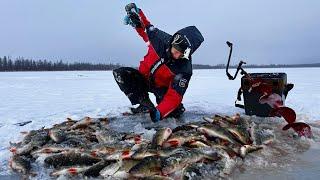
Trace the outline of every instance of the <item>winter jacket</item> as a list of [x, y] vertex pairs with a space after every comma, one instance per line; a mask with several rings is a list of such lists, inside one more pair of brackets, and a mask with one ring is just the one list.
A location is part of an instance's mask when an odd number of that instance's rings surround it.
[[191, 56], [199, 47], [204, 40], [204, 39], [199, 30], [194, 26], [190, 26], [182, 29], [176, 32], [188, 38], [191, 51], [189, 60], [184, 58], [178, 59], [176, 60], [172, 59], [170, 51], [171, 47], [171, 43], [173, 40], [173, 36], [153, 27], [147, 19], [142, 11], [140, 11], [139, 15], [143, 21], [144, 27], [135, 29], [146, 43], [148, 47], [148, 52], [140, 62], [139, 71], [149, 83], [151, 89], [155, 91], [166, 88], [166, 92], [156, 108], [160, 111], [161, 117], [164, 118], [178, 107], [182, 101], [183, 96], [185, 93], [192, 75], [192, 60]]

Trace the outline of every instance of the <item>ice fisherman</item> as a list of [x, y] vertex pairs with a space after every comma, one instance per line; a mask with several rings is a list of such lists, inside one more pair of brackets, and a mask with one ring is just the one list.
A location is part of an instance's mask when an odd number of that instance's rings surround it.
[[[122, 67], [114, 70], [113, 73], [115, 79], [120, 88], [130, 100], [132, 105], [140, 105], [135, 108], [131, 108], [132, 113], [150, 113], [151, 121], [157, 122], [164, 118], [169, 117], [179, 118], [184, 113], [185, 109], [182, 103], [183, 97], [188, 87], [189, 82], [192, 75], [192, 59], [191, 55], [196, 51], [204, 40], [203, 36], [195, 26], [186, 27], [176, 32], [173, 36], [159, 29], [154, 27], [146, 17], [141, 9], [137, 7], [134, 3], [129, 3], [125, 8], [127, 14], [124, 20], [125, 24], [134, 27], [138, 34], [142, 37], [148, 48], [148, 52], [140, 62], [138, 70], [130, 67]], [[156, 97], [157, 106], [154, 106], [149, 97], [148, 92], [153, 93]]]

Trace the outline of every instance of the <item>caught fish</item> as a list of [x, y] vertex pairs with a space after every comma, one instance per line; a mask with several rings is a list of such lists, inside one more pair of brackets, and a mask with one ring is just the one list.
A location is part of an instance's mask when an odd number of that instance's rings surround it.
[[146, 158], [144, 157], [155, 156], [158, 154], [157, 150], [151, 149], [150, 150], [147, 146], [146, 148], [142, 148], [136, 151], [131, 157], [133, 159], [140, 160]]
[[142, 134], [133, 134], [129, 133], [131, 134], [127, 134], [122, 137], [122, 140], [128, 143], [134, 144], [149, 143], [149, 141], [145, 139], [143, 139]]
[[55, 168], [64, 166], [83, 165], [92, 165], [100, 161], [101, 159], [86, 153], [78, 152], [70, 151], [72, 152], [67, 152], [63, 153], [55, 154], [44, 159], [45, 164], [55, 167]]
[[22, 144], [27, 144], [31, 142], [32, 140], [33, 142], [33, 138], [39, 134], [43, 134], [47, 133], [47, 129], [45, 129], [44, 127], [38, 130], [32, 130], [26, 134], [21, 143]]
[[228, 156], [230, 158], [235, 158], [238, 154], [239, 156], [239, 151], [237, 148], [236, 150], [232, 148], [231, 148], [228, 146], [221, 145], [211, 144], [210, 147], [215, 150], [216, 150], [218, 154], [224, 156]]
[[172, 130], [169, 128], [163, 128], [159, 130], [158, 130], [154, 136], [153, 139], [152, 144], [156, 146], [162, 146], [163, 144], [169, 137], [172, 133]]
[[201, 141], [195, 140], [196, 141], [191, 141], [187, 143], [187, 146], [193, 148], [197, 148], [210, 147], [210, 146], [205, 143]]
[[[12, 169], [24, 174], [30, 175], [31, 162], [36, 159], [35, 164], [44, 159], [44, 164], [55, 169], [50, 175], [54, 178], [61, 176], [72, 179], [83, 178], [128, 179], [199, 179], [214, 178], [218, 179], [225, 178], [232, 172], [238, 161], [242, 162], [249, 153], [259, 150], [274, 139], [274, 126], [269, 127], [264, 123], [255, 122], [242, 117], [238, 114], [231, 117], [217, 115], [211, 118], [205, 117], [203, 121], [194, 122], [178, 126], [173, 129], [165, 127], [149, 127], [157, 130], [150, 141], [149, 137], [150, 133], [119, 132], [107, 126], [108, 118], [91, 118], [87, 117], [78, 121], [70, 120], [55, 125], [49, 129], [44, 128], [28, 132], [21, 142], [10, 144], [13, 156], [9, 163]], [[294, 128], [292, 123], [288, 128]]]
[[85, 118], [77, 122], [70, 127], [71, 129], [86, 128], [91, 124], [95, 122], [94, 121], [93, 119], [89, 117], [85, 117]]
[[9, 165], [11, 168], [13, 170], [26, 175], [27, 173], [28, 175], [31, 169], [31, 164], [30, 160], [25, 157], [17, 155], [14, 155], [11, 159], [10, 158]]
[[96, 137], [99, 143], [111, 143], [119, 141], [122, 141], [123, 139], [126, 135], [127, 134], [116, 132], [118, 131], [114, 131], [109, 129], [104, 129], [100, 131], [96, 131], [95, 134]]
[[49, 130], [49, 136], [54, 142], [59, 143], [60, 143], [66, 139], [66, 135], [63, 130], [59, 129], [55, 129], [57, 130]]
[[114, 163], [110, 163], [112, 164], [108, 165], [102, 169], [99, 173], [102, 177], [106, 178], [108, 177], [112, 177], [115, 173], [119, 171], [121, 167], [121, 163], [120, 162], [116, 162]]
[[194, 122], [187, 124], [182, 125], [177, 127], [172, 130], [172, 133], [175, 133], [179, 131], [189, 131], [194, 129], [205, 124], [205, 123], [200, 121], [198, 122]]
[[185, 151], [176, 153], [171, 155], [170, 157], [166, 158], [162, 161], [162, 172], [164, 175], [168, 175], [178, 170], [180, 170], [187, 166], [187, 165], [198, 162], [205, 159], [206, 158], [210, 158], [210, 160], [217, 160], [218, 158], [218, 156], [215, 152], [214, 154], [209, 156], [209, 155], [203, 153], [198, 150], [194, 149], [186, 149]]
[[234, 135], [234, 137], [244, 145], [248, 144], [252, 144], [252, 141], [251, 141], [249, 132], [245, 129], [237, 127], [238, 126], [233, 126], [235, 127], [226, 127], [227, 130], [233, 135]]
[[252, 143], [250, 137], [250, 135], [247, 129], [248, 128], [245, 128], [241, 125], [237, 125], [240, 120], [240, 116], [239, 118], [234, 118], [239, 120], [234, 120], [233, 124], [229, 121], [233, 121], [233, 118], [229, 118], [231, 120], [226, 120], [227, 118], [223, 118], [219, 116], [215, 116], [214, 119], [209, 118], [205, 117], [204, 118], [207, 122], [211, 122], [211, 123], [219, 125], [222, 128], [224, 128], [230, 132], [237, 140], [243, 144], [250, 144]]
[[136, 151], [132, 151], [128, 149], [128, 150], [115, 151], [115, 152], [105, 156], [103, 158], [107, 160], [117, 160], [128, 159], [132, 157], [132, 156], [135, 152]]
[[197, 131], [198, 130], [193, 129], [189, 131], [179, 131], [171, 135], [169, 139], [163, 143], [163, 147], [165, 148], [174, 147], [179, 147], [188, 142], [193, 141], [199, 140], [204, 141], [206, 141], [207, 140], [205, 136]]
[[[100, 171], [100, 175], [103, 177], [119, 177], [120, 174], [125, 175], [123, 174], [128, 173], [126, 176], [128, 176], [129, 173], [129, 170], [134, 166], [140, 162], [141, 161], [135, 160], [127, 159], [129, 160], [121, 160], [111, 164], [105, 167]], [[120, 173], [116, 174], [118, 173], [116, 172], [122, 172]]]
[[245, 145], [241, 147], [240, 150], [240, 156], [243, 158], [248, 154], [252, 152], [257, 151], [261, 149], [263, 149], [263, 148], [262, 146], [252, 145]]
[[75, 136], [69, 136], [64, 140], [66, 141], [61, 142], [60, 145], [63, 146], [73, 148], [82, 148], [86, 149], [90, 148], [94, 143], [95, 145], [95, 142], [93, 142], [88, 139], [84, 137], [78, 136], [79, 137]]
[[214, 119], [215, 118], [220, 118], [222, 120], [232, 124], [236, 124], [240, 117], [240, 114], [236, 114], [236, 115], [232, 117], [226, 116], [215, 115]]
[[100, 175], [100, 171], [106, 167], [108, 165], [112, 163], [113, 163], [115, 162], [102, 160], [101, 161], [91, 166], [86, 170], [84, 171], [83, 175], [89, 177], [96, 177]]
[[64, 168], [60, 170], [55, 171], [51, 173], [50, 172], [50, 176], [54, 176], [55, 177], [63, 175], [64, 176], [73, 176], [80, 175], [87, 171], [90, 167], [91, 166], [84, 166], [82, 167], [72, 167]]
[[217, 124], [221, 126], [222, 127], [227, 127], [234, 126], [234, 124], [224, 120], [223, 118], [219, 116], [216, 116], [212, 118], [208, 117], [203, 117], [203, 121], [204, 120], [209, 123], [213, 124]]
[[227, 141], [234, 144], [240, 144], [234, 139], [233, 135], [223, 128], [215, 124], [208, 124], [197, 128], [198, 131], [204, 134], [209, 137], [219, 138]]
[[49, 139], [48, 130], [43, 128], [37, 131], [30, 131], [26, 137], [25, 137], [21, 143], [17, 144], [17, 146], [15, 147], [11, 147], [10, 150], [13, 153], [19, 155], [28, 155], [32, 152], [31, 151], [39, 148], [43, 145], [48, 142]]
[[48, 146], [46, 147], [42, 147], [42, 148], [35, 151], [32, 151], [30, 154], [35, 158], [37, 158], [42, 155], [48, 155], [56, 153], [66, 152], [71, 151], [76, 151], [78, 150], [79, 152], [83, 151], [83, 150], [75, 148], [71, 148], [59, 146]]
[[152, 175], [154, 176], [150, 176], [142, 178], [140, 179], [142, 180], [175, 180], [173, 178], [165, 176], [157, 175]]
[[224, 178], [223, 179], [228, 177], [232, 172], [235, 168], [238, 161], [237, 159], [231, 158], [227, 155], [223, 155], [225, 156], [221, 156], [222, 158], [221, 160], [217, 161], [215, 166], [219, 171], [219, 175], [218, 173], [219, 178], [218, 179]]
[[49, 138], [47, 129], [41, 128], [43, 129], [37, 130], [33, 130], [28, 133], [24, 138], [21, 143], [16, 144], [17, 146], [10, 147], [12, 148], [9, 150], [15, 154], [22, 155], [26, 155], [30, 154], [31, 151], [40, 147], [46, 143], [48, 142]]
[[54, 124], [52, 128], [50, 129], [58, 129], [65, 130], [69, 130], [71, 126], [75, 124], [77, 121], [73, 120], [69, 118], [66, 119], [68, 120], [58, 124]]
[[[126, 154], [126, 152], [131, 152], [131, 151], [133, 152], [128, 154], [131, 154], [135, 152], [133, 149], [132, 151], [133, 145], [126, 142], [120, 141], [121, 142], [108, 143], [104, 143], [98, 144], [91, 146], [90, 153], [91, 154], [97, 157], [101, 157], [106, 158], [111, 155], [116, 153], [119, 155], [123, 154], [122, 153]], [[113, 158], [116, 158], [114, 155]]]
[[156, 175], [161, 175], [162, 173], [162, 166], [161, 159], [160, 157], [150, 156], [151, 157], [147, 157], [142, 160], [137, 164], [134, 166], [129, 170], [129, 174], [130, 174], [135, 177], [146, 177]]

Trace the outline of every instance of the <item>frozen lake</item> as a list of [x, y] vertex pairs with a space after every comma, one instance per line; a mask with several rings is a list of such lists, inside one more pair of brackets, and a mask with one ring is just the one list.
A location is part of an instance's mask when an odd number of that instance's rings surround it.
[[[38, 129], [44, 126], [50, 126], [57, 122], [62, 122], [68, 117], [76, 119], [86, 116], [98, 117], [99, 116], [118, 116], [123, 112], [127, 111], [130, 104], [126, 97], [119, 89], [112, 76], [112, 72], [108, 71], [98, 72], [73, 72], [0, 72], [0, 154], [0, 176], [7, 176], [11, 173], [7, 167], [9, 155], [8, 146], [10, 141], [19, 141], [23, 136], [18, 132], [34, 129]], [[242, 109], [234, 108], [234, 102], [237, 91], [240, 85], [240, 78], [234, 81], [228, 81], [224, 70], [195, 70], [189, 87], [185, 95], [183, 102], [188, 112], [197, 112], [200, 114], [209, 114], [220, 113], [233, 114], [237, 112], [244, 113]], [[288, 82], [294, 83], [295, 87], [289, 94], [286, 103], [287, 106], [293, 108], [296, 112], [299, 120], [310, 122], [318, 122], [320, 119], [320, 68], [292, 68], [288, 69], [247, 69], [248, 72], [285, 72], [288, 76]], [[315, 143], [307, 153], [300, 156], [304, 167], [295, 164], [291, 168], [282, 170], [280, 174], [268, 173], [264, 174], [261, 172], [245, 174], [241, 176], [244, 180], [248, 176], [255, 177], [261, 177], [269, 179], [276, 179], [280, 178], [293, 179], [296, 177], [300, 179], [316, 179], [320, 174], [315, 172], [320, 172], [320, 147]], [[23, 127], [16, 126], [12, 124], [30, 120], [33, 122]], [[311, 176], [303, 176], [304, 172]]]

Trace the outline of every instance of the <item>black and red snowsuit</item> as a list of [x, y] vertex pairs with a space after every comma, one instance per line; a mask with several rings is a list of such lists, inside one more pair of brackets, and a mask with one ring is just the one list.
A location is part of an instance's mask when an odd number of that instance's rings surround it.
[[139, 15], [144, 25], [142, 28], [135, 28], [138, 33], [142, 38], [148, 47], [148, 52], [140, 62], [138, 71], [132, 68], [125, 67], [114, 70], [114, 76], [120, 88], [128, 97], [133, 105], [136, 104], [140, 104], [140, 101], [148, 97], [148, 92], [151, 92], [155, 94], [158, 105], [156, 107], [159, 111], [162, 118], [164, 118], [177, 108], [181, 103], [189, 82], [192, 75], [192, 63], [191, 54], [194, 53], [204, 40], [204, 39], [199, 30], [194, 26], [190, 26], [182, 29], [177, 32], [181, 35], [186, 36], [190, 45], [191, 51], [189, 59], [183, 58], [176, 60], [172, 59], [170, 52], [173, 36], [153, 27], [147, 19], [141, 9]]

